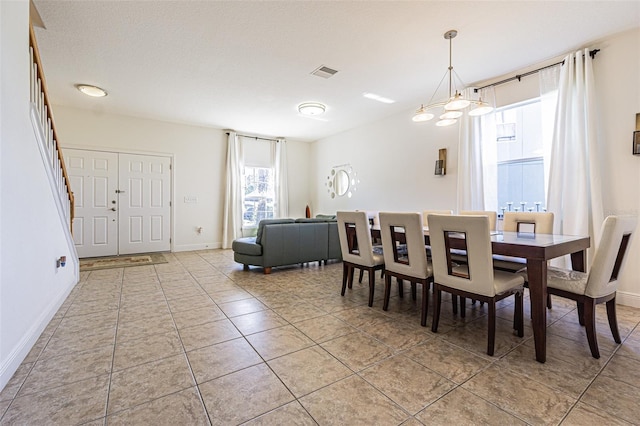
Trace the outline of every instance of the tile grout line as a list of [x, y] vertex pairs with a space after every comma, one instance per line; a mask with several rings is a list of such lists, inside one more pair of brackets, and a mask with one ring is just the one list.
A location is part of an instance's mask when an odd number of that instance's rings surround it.
[[118, 303], [118, 312], [116, 318], [115, 331], [113, 341], [113, 347], [111, 363], [111, 368], [109, 374], [109, 382], [107, 387], [107, 391], [105, 407], [104, 412], [104, 419], [103, 424], [106, 425], [107, 423], [107, 418], [109, 410], [109, 406], [111, 389], [115, 363], [115, 355], [117, 344], [117, 340], [120, 317], [120, 311], [122, 307], [122, 296], [124, 280], [125, 273], [122, 267], [122, 274], [120, 282], [120, 287]]

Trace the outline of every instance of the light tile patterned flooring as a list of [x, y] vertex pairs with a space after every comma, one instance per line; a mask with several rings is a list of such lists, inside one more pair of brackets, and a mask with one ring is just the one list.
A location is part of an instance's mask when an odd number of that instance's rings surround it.
[[411, 300], [408, 284], [402, 300], [395, 293], [388, 312], [381, 311], [382, 285], [378, 277], [374, 307], [367, 307], [368, 287], [358, 283], [341, 298], [341, 263], [275, 269], [271, 275], [263, 275], [260, 269], [245, 270], [233, 261], [231, 251], [213, 250], [168, 254], [168, 264], [86, 272], [0, 396], [0, 424], [272, 424], [409, 425], [432, 424], [638, 424], [640, 420], [640, 309], [620, 307], [618, 313], [623, 345], [615, 345], [609, 332], [604, 309], [597, 309], [601, 359], [591, 358], [584, 331], [578, 324], [574, 305], [557, 298], [548, 314], [548, 362], [536, 363], [529, 323], [522, 339], [512, 334], [512, 299], [500, 304], [495, 357], [486, 356], [486, 306], [468, 306], [466, 320], [452, 315], [450, 302], [444, 304], [439, 333], [419, 326], [419, 304]]

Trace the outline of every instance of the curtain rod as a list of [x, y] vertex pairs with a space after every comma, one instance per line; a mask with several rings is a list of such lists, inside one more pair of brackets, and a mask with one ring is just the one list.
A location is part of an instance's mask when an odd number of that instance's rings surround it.
[[[474, 94], [481, 90], [486, 88], [500, 85], [509, 82], [516, 80], [521, 81], [521, 78], [534, 74], [546, 69], [559, 65], [564, 65], [564, 60], [561, 61], [544, 67], [543, 67], [521, 74], [516, 75], [512, 77], [490, 84], [474, 89]], [[589, 50], [589, 54], [593, 60], [600, 49]]]
[[[252, 138], [257, 140], [261, 140], [278, 142], [278, 140], [277, 139], [261, 138], [263, 137], [250, 136], [237, 133], [236, 132], [237, 136], [239, 136], [247, 138]], [[230, 133], [225, 131], [226, 135], [229, 135]]]

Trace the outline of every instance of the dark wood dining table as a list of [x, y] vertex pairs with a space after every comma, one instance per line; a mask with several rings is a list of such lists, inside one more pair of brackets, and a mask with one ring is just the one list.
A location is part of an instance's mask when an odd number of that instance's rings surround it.
[[[551, 234], [541, 234], [510, 232], [496, 232], [491, 235], [492, 254], [517, 257], [526, 259], [530, 295], [532, 326], [533, 330], [536, 356], [537, 361], [544, 363], [546, 359], [546, 337], [547, 317], [546, 313], [547, 289], [547, 261], [565, 255], [570, 255], [573, 270], [585, 272], [586, 249], [590, 247], [590, 236], [575, 236]], [[456, 246], [455, 239], [451, 239], [452, 248], [464, 249], [464, 242], [460, 239], [460, 247]], [[372, 227], [372, 237], [380, 237], [380, 228]], [[429, 236], [428, 229], [424, 228], [425, 244], [429, 245]]]

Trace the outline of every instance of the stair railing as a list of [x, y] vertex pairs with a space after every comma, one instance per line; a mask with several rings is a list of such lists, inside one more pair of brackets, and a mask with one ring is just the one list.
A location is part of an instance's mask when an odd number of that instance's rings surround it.
[[42, 133], [44, 147], [48, 155], [48, 161], [53, 173], [53, 179], [70, 231], [73, 231], [74, 205], [74, 198], [62, 153], [59, 143], [50, 102], [45, 78], [34, 32], [30, 24], [29, 39], [30, 49], [30, 101], [32, 105], [32, 111], [35, 111]]

